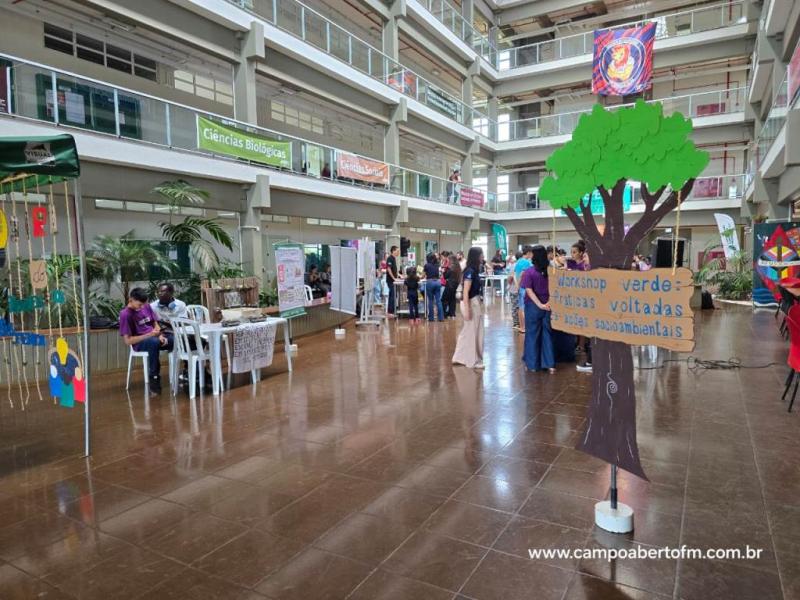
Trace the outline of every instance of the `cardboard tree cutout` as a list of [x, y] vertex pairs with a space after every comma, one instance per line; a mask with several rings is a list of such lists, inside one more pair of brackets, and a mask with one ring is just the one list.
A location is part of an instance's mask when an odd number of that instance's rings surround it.
[[[554, 152], [545, 163], [551, 173], [541, 184], [539, 195], [555, 209], [563, 209], [579, 235], [586, 243], [592, 268], [608, 268], [629, 270], [637, 246], [651, 230], [691, 192], [695, 177], [700, 174], [709, 162], [708, 153], [696, 149], [689, 137], [692, 127], [691, 121], [678, 112], [664, 118], [661, 103], [647, 103], [639, 99], [632, 108], [609, 111], [596, 104], [591, 113], [582, 116], [569, 142]], [[586, 426], [576, 448], [647, 480], [640, 462], [636, 437], [635, 401], [632, 352], [627, 343], [596, 338], [592, 347], [593, 370], [592, 396]], [[623, 205], [624, 190], [628, 180], [640, 181], [644, 212], [640, 219], [626, 230]], [[584, 204], [581, 199], [595, 189], [599, 191], [605, 207], [604, 226], [601, 233], [589, 203]]]

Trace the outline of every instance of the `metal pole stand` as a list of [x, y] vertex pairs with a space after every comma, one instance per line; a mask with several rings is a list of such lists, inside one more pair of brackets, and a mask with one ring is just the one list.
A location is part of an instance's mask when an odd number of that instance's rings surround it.
[[627, 533], [633, 531], [633, 509], [629, 506], [618, 502], [617, 475], [617, 465], [611, 465], [610, 500], [599, 502], [595, 505], [595, 523], [600, 528], [613, 533]]

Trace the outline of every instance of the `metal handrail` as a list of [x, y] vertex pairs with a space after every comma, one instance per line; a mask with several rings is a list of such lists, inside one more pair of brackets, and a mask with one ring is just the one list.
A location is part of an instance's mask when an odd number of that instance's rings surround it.
[[[276, 27], [307, 42], [306, 27], [306, 15], [311, 14], [326, 24], [326, 45], [325, 52], [340, 60], [345, 60], [331, 52], [330, 33], [332, 27], [348, 39], [348, 59], [347, 64], [397, 91], [424, 103], [428, 105], [427, 98], [420, 99], [420, 82], [424, 83], [427, 89], [432, 88], [460, 107], [462, 120], [454, 119], [455, 121], [474, 129], [472, 122], [476, 117], [488, 120], [488, 116], [465, 103], [404, 65], [362, 39], [356, 36], [317, 11], [296, 0], [279, 0], [294, 4], [299, 8], [301, 25], [299, 35], [293, 31], [282, 27], [277, 16], [278, 0], [271, 0], [272, 10], [272, 18], [256, 11], [252, 1], [246, 0], [225, 0], [238, 8], [267, 21]], [[400, 87], [403, 88], [402, 75], [407, 72], [411, 74], [416, 80], [417, 84], [413, 95], [389, 84], [384, 78], [388, 79], [389, 75], [399, 74], [401, 78]], [[367, 48], [367, 69], [366, 72], [352, 61], [352, 39]], [[374, 54], [384, 68], [380, 71], [380, 77], [376, 77], [372, 68]]]
[[[744, 0], [739, 0], [732, 2], [700, 7], [694, 9], [656, 15], [652, 17], [644, 18], [606, 28], [611, 29], [627, 28], [652, 21], [659, 18], [672, 18], [684, 15], [692, 15], [689, 22], [694, 23], [693, 14], [717, 9], [730, 11], [735, 6], [744, 6]], [[523, 50], [528, 50], [550, 44], [558, 44], [563, 47], [564, 42], [569, 42], [581, 37], [593, 35], [593, 31], [589, 31], [519, 46], [514, 46], [497, 50], [501, 53], [507, 52], [518, 54]], [[503, 71], [548, 61], [537, 60], [536, 62], [502, 68], [499, 60], [497, 69]], [[584, 39], [582, 54], [588, 54], [591, 50], [587, 48]], [[559, 56], [550, 60], [558, 60], [565, 57]], [[656, 39], [663, 39], [671, 36], [660, 36]], [[721, 23], [719, 27], [725, 27], [726, 23]], [[541, 54], [537, 51], [537, 57]]]
[[[17, 58], [10, 55], [0, 54], [0, 56], [14, 63], [8, 68], [11, 72], [26, 67], [42, 71], [49, 77], [48, 84], [52, 99], [58, 97], [57, 83], [59, 75], [86, 84], [93, 84], [113, 93], [113, 103], [114, 133], [93, 128], [59, 123], [58, 111], [54, 111], [53, 120], [44, 120], [57, 126], [87, 130], [124, 139], [133, 139], [145, 143], [196, 152], [204, 155], [211, 154], [194, 148], [180, 146], [172, 135], [171, 125], [180, 111], [187, 111], [193, 115], [206, 117], [222, 122], [243, 132], [261, 135], [283, 141], [295, 142], [301, 145], [313, 146], [326, 150], [331, 153], [332, 160], [338, 153], [345, 153], [365, 160], [381, 162], [389, 167], [390, 173], [404, 178], [408, 175], [414, 176], [418, 188], [421, 180], [428, 180], [432, 184], [437, 181], [441, 189], [446, 189], [449, 181], [441, 177], [421, 172], [346, 150], [341, 149], [319, 142], [280, 132], [215, 113], [139, 92], [30, 61]], [[155, 118], [151, 121], [158, 126], [167, 125], [161, 142], [123, 135], [123, 129], [126, 124], [121, 118], [120, 100], [128, 98], [148, 100], [164, 106], [163, 121]], [[19, 118], [43, 121], [40, 117], [32, 117], [19, 112], [19, 101], [13, 92], [10, 96], [9, 114]], [[256, 162], [232, 158], [236, 160], [269, 168], [278, 168]], [[420, 196], [402, 190], [402, 195], [426, 198], [435, 201], [434, 197]], [[484, 192], [478, 188], [460, 184], [460, 188]], [[14, 91], [19, 83], [15, 77], [8, 77], [9, 82], [14, 82]], [[297, 174], [306, 174], [293, 168], [284, 170]], [[385, 191], [397, 193], [390, 183]], [[232, 159], [226, 155], [211, 155], [217, 158]], [[485, 205], [489, 202], [491, 195], [485, 194]], [[332, 181], [342, 183], [342, 180], [331, 177]], [[364, 186], [373, 188], [376, 186], [365, 183]], [[195, 134], [187, 139], [197, 139]], [[405, 178], [402, 185], [405, 189]]]

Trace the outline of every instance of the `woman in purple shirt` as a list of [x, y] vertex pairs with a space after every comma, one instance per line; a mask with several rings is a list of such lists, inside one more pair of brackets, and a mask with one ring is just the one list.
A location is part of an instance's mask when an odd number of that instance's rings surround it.
[[547, 269], [549, 265], [546, 248], [536, 245], [533, 249], [532, 266], [523, 273], [521, 280], [520, 287], [525, 289], [524, 307], [525, 317], [525, 331], [523, 360], [528, 370], [533, 371], [548, 369], [550, 373], [555, 373], [555, 360], [551, 331], [548, 278]]

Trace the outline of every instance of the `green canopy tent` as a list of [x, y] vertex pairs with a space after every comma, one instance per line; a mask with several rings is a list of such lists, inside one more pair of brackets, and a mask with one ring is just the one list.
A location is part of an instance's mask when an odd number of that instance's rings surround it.
[[59, 408], [72, 408], [83, 403], [83, 453], [88, 456], [90, 451], [89, 352], [86, 266], [79, 181], [80, 163], [74, 139], [70, 134], [44, 137], [16, 137], [0, 138], [0, 280], [4, 293], [3, 304], [4, 319], [0, 321], [0, 351], [4, 364], [0, 363], [0, 380], [10, 407], [25, 410], [34, 399], [44, 400], [49, 397]]

